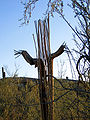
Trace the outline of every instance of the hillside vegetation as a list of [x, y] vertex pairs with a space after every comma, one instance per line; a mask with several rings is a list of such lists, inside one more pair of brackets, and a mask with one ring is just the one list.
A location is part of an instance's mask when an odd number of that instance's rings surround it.
[[[39, 93], [38, 84], [37, 80], [28, 78], [6, 78], [0, 80], [0, 120], [41, 120], [41, 113], [40, 106]], [[90, 89], [89, 83], [86, 83], [82, 82], [78, 84], [74, 81], [64, 80], [60, 79], [59, 81], [55, 80], [54, 96], [55, 100], [54, 107], [54, 116], [55, 120], [78, 120], [79, 117], [79, 120], [88, 120], [89, 118], [89, 92], [90, 94], [89, 87]], [[75, 88], [77, 89], [74, 89]]]

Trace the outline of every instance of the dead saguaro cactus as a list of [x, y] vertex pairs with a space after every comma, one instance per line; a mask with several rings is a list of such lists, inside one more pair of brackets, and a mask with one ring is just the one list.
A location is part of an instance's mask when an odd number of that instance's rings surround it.
[[[54, 120], [54, 80], [52, 76], [53, 76], [53, 59], [54, 59], [60, 55], [64, 52], [65, 44], [62, 44], [59, 49], [55, 52], [51, 54], [50, 47], [50, 35], [49, 18], [49, 14], [47, 19], [46, 17], [46, 19], [42, 21], [43, 20], [38, 20], [38, 24], [35, 20], [36, 35], [37, 37], [37, 42], [38, 54], [37, 58], [32, 58], [27, 52], [27, 51], [22, 50], [18, 51], [14, 50], [15, 54], [18, 58], [21, 54], [27, 62], [31, 65], [35, 65], [35, 67], [38, 67], [38, 74], [39, 86], [39, 90], [40, 100], [42, 116], [42, 120]], [[33, 36], [35, 42], [35, 38], [33, 34]], [[36, 49], [36, 44], [35, 47]]]
[[[59, 49], [55, 52], [51, 54], [50, 45], [50, 31], [49, 20], [49, 16], [48, 14], [48, 18], [42, 21], [43, 20], [39, 20], [38, 23], [38, 25], [36, 21], [35, 20], [35, 25], [37, 38], [38, 54], [38, 77], [40, 81], [39, 80], [40, 84], [39, 87], [40, 95], [40, 99], [42, 115], [42, 120], [54, 120], [54, 81], [52, 77], [53, 75], [53, 59], [57, 57], [63, 53], [64, 52], [65, 44], [62, 44]], [[42, 65], [41, 63], [42, 61]]]
[[5, 78], [5, 74], [3, 66], [2, 68], [2, 76], [3, 80]]

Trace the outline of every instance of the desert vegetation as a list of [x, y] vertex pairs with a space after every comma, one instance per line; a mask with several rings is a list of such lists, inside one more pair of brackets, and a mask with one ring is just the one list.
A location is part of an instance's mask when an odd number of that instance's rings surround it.
[[[40, 104], [39, 95], [39, 91], [38, 87], [39, 83], [38, 84], [37, 80], [28, 78], [5, 78], [0, 80], [0, 120], [40, 120], [42, 119], [41, 114]], [[80, 83], [78, 88], [80, 90], [77, 92], [77, 88], [78, 82], [76, 81], [72, 81], [64, 79], [55, 80], [54, 78], [55, 83], [54, 90], [55, 90], [54, 95], [54, 116], [55, 120], [77, 120], [79, 116], [79, 119], [82, 120], [88, 120], [89, 118], [89, 97], [90, 89], [88, 81], [87, 83], [82, 82]], [[49, 100], [47, 104], [49, 104], [50, 101]], [[63, 83], [63, 85], [61, 84], [59, 83]], [[75, 87], [76, 89], [74, 89]], [[68, 89], [65, 89], [66, 88]]]

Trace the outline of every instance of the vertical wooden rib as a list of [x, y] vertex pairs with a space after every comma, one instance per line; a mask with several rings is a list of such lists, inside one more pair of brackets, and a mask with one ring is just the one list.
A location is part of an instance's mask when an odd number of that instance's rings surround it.
[[44, 58], [44, 54], [43, 41], [43, 37], [42, 36], [43, 34], [41, 22], [40, 20], [40, 30], [41, 42], [42, 52], [43, 60]]
[[46, 22], [45, 19], [43, 25], [44, 23], [44, 44], [45, 50], [46, 58], [48, 58], [46, 45], [46, 38], [45, 34], [46, 36], [45, 31], [46, 33], [45, 24]]
[[[51, 80], [51, 84], [52, 88], [51, 87], [52, 93], [51, 92], [52, 96], [51, 94], [52, 97], [52, 117], [51, 115], [52, 119], [53, 120], [54, 120], [54, 80], [52, 76]], [[51, 65], [52, 67], [51, 74], [53, 77], [53, 59], [51, 59]]]
[[37, 48], [35, 39], [34, 34], [32, 34], [34, 42], [36, 53], [36, 59], [38, 57], [37, 54]]
[[50, 31], [49, 18], [49, 13], [48, 15], [48, 45], [49, 53], [51, 53], [50, 48]]
[[[48, 16], [48, 43], [49, 57], [49, 63], [48, 61], [49, 68], [48, 66], [49, 74], [52, 76], [53, 76], [53, 59], [51, 59], [51, 55], [50, 44], [50, 30], [49, 17], [49, 13]], [[51, 111], [51, 118], [49, 119], [53, 120], [54, 118], [54, 81], [53, 77], [50, 77], [49, 78], [49, 83], [50, 87], [51, 91], [50, 89], [51, 93], [51, 100], [52, 102], [50, 106], [51, 108], [50, 107]]]

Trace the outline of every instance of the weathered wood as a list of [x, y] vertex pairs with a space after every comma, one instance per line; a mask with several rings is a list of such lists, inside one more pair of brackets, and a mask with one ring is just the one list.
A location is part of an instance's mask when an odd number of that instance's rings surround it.
[[[37, 37], [38, 49], [38, 73], [40, 81], [39, 92], [40, 90], [40, 100], [41, 106], [42, 116], [42, 120], [54, 120], [54, 79], [52, 78], [53, 74], [53, 59], [57, 57], [63, 53], [64, 51], [65, 45], [61, 45], [59, 49], [54, 53], [51, 54], [50, 47], [50, 34], [49, 19], [49, 15], [47, 20], [46, 18], [44, 21], [39, 20], [37, 25], [35, 21], [35, 24]], [[48, 77], [46, 80], [46, 76], [48, 75]], [[44, 64], [41, 64], [41, 60], [42, 62]]]
[[42, 38], [42, 29], [41, 22], [39, 19], [38, 24], [38, 28], [36, 28], [38, 32], [37, 36], [38, 50], [38, 72], [39, 86], [40, 101], [41, 106], [42, 120], [48, 120], [48, 110], [47, 97], [45, 85], [46, 84], [45, 71], [45, 64], [44, 66], [45, 62], [44, 64], [45, 51], [43, 50], [45, 50], [43, 46], [44, 46], [44, 42]]
[[41, 108], [42, 116], [42, 120], [48, 120], [48, 110], [47, 97], [45, 85], [45, 81], [44, 72], [45, 71], [43, 62], [44, 61], [40, 60], [40, 67], [39, 65], [40, 73], [40, 77], [39, 81], [40, 79], [39, 83], [40, 81], [39, 88], [40, 98]]

